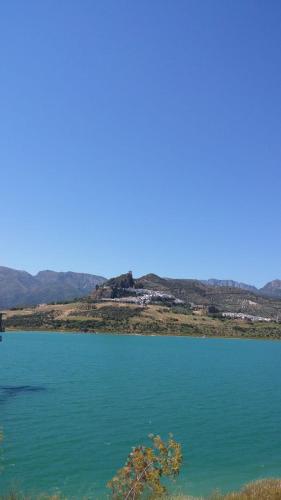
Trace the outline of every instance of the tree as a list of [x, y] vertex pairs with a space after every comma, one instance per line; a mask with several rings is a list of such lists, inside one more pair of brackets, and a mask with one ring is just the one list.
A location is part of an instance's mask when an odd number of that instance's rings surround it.
[[163, 476], [174, 478], [179, 474], [182, 462], [182, 454], [181, 445], [174, 440], [172, 435], [170, 435], [168, 441], [164, 442], [160, 436], [149, 435], [152, 442], [152, 447], [138, 446], [132, 449], [123, 468], [119, 470], [107, 486], [112, 490], [112, 498], [115, 500], [137, 500], [143, 493], [147, 493], [148, 497], [152, 499], [161, 496], [166, 492], [166, 488], [160, 483]]

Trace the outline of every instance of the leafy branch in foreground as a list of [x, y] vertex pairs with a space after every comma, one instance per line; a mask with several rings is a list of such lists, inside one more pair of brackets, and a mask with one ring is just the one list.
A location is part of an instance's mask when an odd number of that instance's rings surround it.
[[120, 469], [107, 486], [112, 490], [112, 498], [115, 500], [137, 500], [144, 492], [151, 498], [161, 497], [166, 491], [166, 488], [160, 483], [163, 476], [174, 478], [179, 474], [182, 463], [182, 454], [181, 445], [174, 440], [172, 435], [170, 435], [168, 441], [164, 442], [160, 436], [149, 435], [152, 442], [152, 447], [139, 446], [134, 447], [128, 457], [124, 467]]

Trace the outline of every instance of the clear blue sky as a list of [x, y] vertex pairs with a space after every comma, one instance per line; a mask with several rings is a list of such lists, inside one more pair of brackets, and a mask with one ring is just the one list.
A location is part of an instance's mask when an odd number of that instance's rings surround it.
[[35, 272], [42, 269], [85, 271], [110, 276], [132, 269], [136, 275], [154, 272], [163, 276], [205, 278], [212, 277], [237, 279], [260, 285], [281, 275], [281, 4], [279, 0], [80, 0], [9, 0], [0, 5], [0, 37], [1, 55], [0, 98], [1, 231], [0, 264]]

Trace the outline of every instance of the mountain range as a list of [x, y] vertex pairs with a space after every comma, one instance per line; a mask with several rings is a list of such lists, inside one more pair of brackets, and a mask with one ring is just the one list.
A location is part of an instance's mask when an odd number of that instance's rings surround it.
[[212, 286], [225, 287], [238, 288], [252, 292], [258, 294], [275, 298], [281, 298], [281, 280], [276, 279], [266, 284], [266, 285], [259, 289], [257, 287], [241, 282], [239, 282], [232, 280], [207, 279], [209, 280], [202, 280], [201, 282], [208, 285]]
[[82, 297], [89, 294], [96, 286], [101, 284], [105, 281], [104, 277], [90, 274], [70, 272], [58, 272], [47, 270], [41, 271], [34, 276], [25, 271], [17, 270], [0, 266], [0, 309], [46, 303], [71, 300]]
[[258, 290], [255, 286], [247, 284], [242, 282], [238, 282], [233, 280], [222, 280], [216, 279], [212, 278], [214, 279], [202, 280], [201, 281], [201, 282], [207, 285], [214, 286], [225, 287], [238, 288], [250, 291], [258, 294]]
[[[47, 270], [41, 271], [35, 275], [22, 271], [0, 266], [0, 309], [32, 305], [41, 303], [60, 302], [67, 301], [86, 296], [92, 293], [98, 285], [102, 285], [107, 279], [101, 276], [83, 273], [67, 272], [58, 272]], [[187, 299], [196, 303], [218, 303], [226, 301], [231, 303], [234, 299], [243, 301], [261, 302], [258, 298], [281, 299], [281, 280], [275, 280], [268, 283], [263, 287], [259, 289], [251, 285], [231, 280], [223, 280], [213, 279], [205, 280], [183, 279], [161, 278], [154, 274], [149, 274], [134, 281], [144, 288], [173, 293], [177, 297]], [[106, 283], [112, 283], [111, 279]]]

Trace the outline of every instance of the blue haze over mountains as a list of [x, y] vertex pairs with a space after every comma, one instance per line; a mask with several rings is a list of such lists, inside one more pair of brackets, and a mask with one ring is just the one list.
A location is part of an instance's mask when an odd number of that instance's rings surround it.
[[41, 303], [55, 302], [73, 300], [87, 295], [95, 288], [97, 284], [101, 284], [105, 281], [105, 277], [83, 273], [67, 272], [57, 272], [48, 270], [40, 271], [34, 276], [27, 272], [0, 266], [0, 307], [1, 309], [19, 306], [34, 305]]
[[250, 291], [254, 293], [256, 293], [260, 290], [256, 287], [242, 282], [238, 282], [233, 280], [221, 280], [213, 278], [211, 279], [205, 280], [201, 280], [202, 283], [213, 286], [218, 286], [223, 287], [221, 286], [229, 287], [238, 288]]
[[221, 280], [213, 278], [214, 279], [202, 280], [201, 282], [208, 285], [215, 286], [224, 287], [239, 288], [257, 294], [265, 295], [271, 297], [277, 298], [281, 298], [281, 280], [277, 279], [269, 282], [265, 285], [259, 289], [252, 285], [241, 282], [239, 282], [232, 280]]
[[[38, 303], [44, 303], [70, 301], [77, 298], [81, 298], [90, 294], [95, 289], [96, 285], [100, 285], [106, 281], [106, 278], [102, 276], [83, 273], [69, 272], [58, 272], [47, 270], [41, 271], [34, 276], [25, 271], [17, 270], [6, 267], [0, 266], [0, 309], [40, 304]], [[225, 287], [245, 290], [256, 295], [262, 295], [276, 299], [281, 298], [281, 280], [274, 280], [268, 283], [263, 287], [259, 289], [251, 285], [231, 280], [208, 279], [199, 281], [207, 287]], [[195, 283], [200, 280], [191, 280]]]

